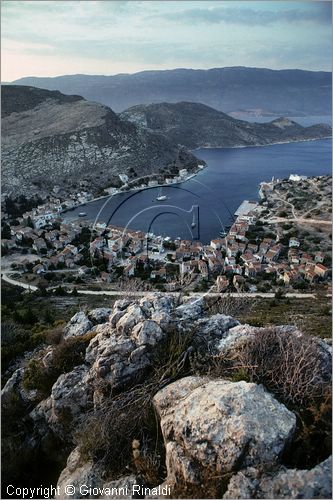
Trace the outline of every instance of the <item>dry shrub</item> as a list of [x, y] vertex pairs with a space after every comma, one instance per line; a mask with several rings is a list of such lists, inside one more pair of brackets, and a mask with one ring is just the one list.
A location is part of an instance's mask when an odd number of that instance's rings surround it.
[[330, 455], [332, 442], [331, 413], [332, 409], [331, 400], [331, 359], [329, 353], [324, 350], [315, 338], [306, 335], [274, 328], [257, 329], [244, 343], [222, 355], [211, 357], [210, 364], [206, 366], [208, 375], [219, 378], [227, 378], [233, 381], [243, 380], [262, 384], [270, 391], [297, 416], [297, 428], [292, 444], [286, 451], [283, 462], [287, 466], [301, 469], [313, 467]]
[[241, 314], [247, 313], [254, 309], [258, 301], [255, 297], [248, 297], [240, 294], [238, 295], [226, 293], [221, 293], [220, 296], [209, 296], [209, 295], [205, 297], [205, 309], [208, 315], [223, 314], [235, 317], [239, 316]]
[[[154, 394], [154, 384], [144, 384], [133, 388], [116, 396], [105, 399], [100, 406], [83, 417], [75, 437], [76, 443], [79, 447], [80, 453], [84, 458], [100, 461], [106, 469], [107, 473], [115, 477], [124, 472], [132, 461], [132, 443], [135, 438], [146, 443], [145, 455], [150, 457], [150, 464], [154, 463], [152, 459], [157, 457], [156, 445], [157, 439], [157, 422], [151, 402]], [[161, 479], [160, 475], [154, 473]]]
[[[189, 373], [190, 367], [189, 358], [191, 351], [191, 344], [194, 333], [190, 332], [179, 333], [175, 327], [159, 345], [155, 347], [150, 371], [146, 376], [145, 383], [127, 388], [125, 392], [116, 395], [108, 384], [96, 388], [103, 397], [99, 407], [84, 415], [81, 420], [75, 438], [81, 454], [85, 458], [99, 461], [107, 471], [109, 477], [115, 477], [126, 472], [130, 464], [133, 470], [142, 477], [148, 485], [156, 486], [163, 480], [165, 472], [163, 466], [164, 446], [157, 416], [154, 410], [152, 402], [154, 395], [164, 386], [180, 377]], [[140, 456], [133, 460], [132, 449], [133, 440], [138, 440], [142, 444], [140, 448]]]
[[287, 402], [298, 404], [304, 404], [314, 401], [318, 401], [326, 392], [330, 385], [329, 368], [324, 366], [323, 358], [320, 352], [318, 342], [309, 336], [283, 331], [273, 328], [259, 329], [237, 350], [231, 355], [238, 368], [245, 371], [251, 381], [264, 384], [267, 388]]

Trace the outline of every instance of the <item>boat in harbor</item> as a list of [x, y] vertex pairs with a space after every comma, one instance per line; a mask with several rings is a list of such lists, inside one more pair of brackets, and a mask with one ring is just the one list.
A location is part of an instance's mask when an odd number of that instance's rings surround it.
[[196, 227], [195, 213], [194, 215], [193, 213], [193, 216], [191, 226], [192, 228]]
[[163, 195], [162, 192], [162, 186], [159, 190], [158, 195], [156, 198], [156, 201], [163, 201], [167, 199], [167, 196]]
[[80, 217], [84, 217], [88, 214], [85, 212], [81, 212], [77, 215]]

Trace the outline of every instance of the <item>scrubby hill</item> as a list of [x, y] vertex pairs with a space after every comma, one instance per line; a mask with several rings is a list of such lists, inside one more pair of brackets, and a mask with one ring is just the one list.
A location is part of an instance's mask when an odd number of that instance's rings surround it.
[[56, 184], [69, 191], [74, 190], [78, 187], [78, 181], [84, 179], [89, 182], [91, 190], [97, 192], [101, 189], [110, 186], [119, 173], [127, 173], [130, 177], [162, 172], [167, 173], [170, 168], [186, 168], [191, 171], [196, 169], [198, 161], [192, 154], [171, 143], [164, 137], [141, 128], [120, 118], [109, 108], [100, 104], [89, 102], [78, 96], [66, 96], [57, 91], [48, 91], [31, 87], [13, 86], [2, 86], [2, 188], [5, 193], [30, 195], [35, 192], [49, 193]]
[[165, 103], [135, 106], [121, 113], [121, 118], [128, 120], [147, 129], [164, 135], [171, 141], [177, 144], [181, 144], [189, 148], [208, 147], [228, 147], [271, 144], [281, 142], [297, 141], [330, 137], [332, 131], [330, 126], [321, 124], [308, 127], [304, 127], [293, 121], [283, 117], [267, 123], [252, 123], [236, 119], [222, 112], [199, 103], [187, 102], [180, 102], [175, 104]]

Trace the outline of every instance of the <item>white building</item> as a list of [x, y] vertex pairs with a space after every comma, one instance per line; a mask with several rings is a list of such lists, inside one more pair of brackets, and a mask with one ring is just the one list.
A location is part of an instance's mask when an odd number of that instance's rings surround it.
[[294, 237], [289, 239], [289, 247], [300, 247], [300, 240], [296, 238], [295, 239]]
[[301, 180], [306, 180], [307, 178], [307, 176], [303, 175], [294, 174], [290, 174], [289, 179], [291, 181], [297, 182]]
[[127, 183], [128, 181], [128, 176], [125, 174], [119, 174], [119, 176], [120, 180], [124, 183]]

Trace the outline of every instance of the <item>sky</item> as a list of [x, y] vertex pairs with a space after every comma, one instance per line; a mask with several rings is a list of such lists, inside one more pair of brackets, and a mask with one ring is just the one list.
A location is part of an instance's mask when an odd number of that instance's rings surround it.
[[207, 68], [229, 66], [265, 67], [274, 69], [293, 68], [331, 71], [331, 1], [277, 1], [273, 0], [253, 1], [188, 1], [69, 1], [49, 1], [3, 0], [1, 4], [1, 81], [11, 81], [26, 76], [54, 76], [66, 74], [103, 74], [132, 73], [149, 69], [194, 68]]

